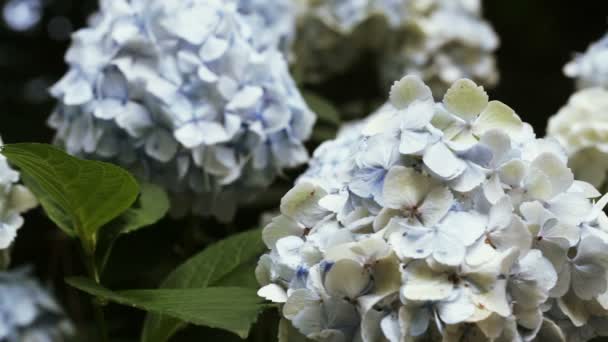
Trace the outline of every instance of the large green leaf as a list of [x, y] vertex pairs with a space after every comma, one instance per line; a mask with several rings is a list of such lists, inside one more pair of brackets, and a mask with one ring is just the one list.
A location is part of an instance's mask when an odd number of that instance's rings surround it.
[[211, 287], [195, 289], [171, 289], [111, 291], [98, 285], [87, 278], [75, 277], [66, 280], [70, 285], [99, 298], [144, 310], [173, 317], [180, 320], [194, 324], [227, 330], [236, 334], [243, 338], [247, 338], [251, 326], [256, 320], [259, 314], [265, 306], [257, 295], [255, 289], [232, 287]]
[[115, 233], [120, 234], [130, 233], [142, 228], [150, 226], [162, 219], [167, 213], [170, 207], [170, 203], [167, 193], [160, 187], [156, 185], [148, 183], [142, 183], [140, 186], [140, 194], [137, 202], [118, 217], [115, 221]]
[[156, 185], [148, 183], [142, 183], [140, 186], [140, 193], [137, 201], [117, 218], [101, 229], [99, 236], [99, 243], [98, 254], [100, 269], [104, 269], [115, 242], [120, 235], [131, 233], [145, 227], [151, 226], [163, 218], [168, 212], [170, 205], [169, 199], [167, 193], [160, 187]]
[[[237, 274], [249, 273], [253, 274], [255, 261], [264, 251], [265, 247], [261, 239], [261, 230], [254, 230], [235, 235], [212, 245], [185, 262], [173, 271], [162, 284], [161, 288], [185, 289], [192, 288], [201, 288], [223, 284], [234, 284], [231, 280], [241, 278]], [[185, 323], [175, 319], [154, 314], [150, 314], [146, 319], [142, 335], [142, 342], [151, 342], [166, 341], [180, 329], [184, 327]], [[247, 264], [251, 267], [243, 267]], [[250, 279], [246, 282], [251, 284]]]
[[98, 229], [109, 222], [130, 207], [135, 200], [138, 193], [138, 185], [134, 178], [126, 171], [112, 164], [96, 161], [85, 160], [74, 157], [51, 145], [30, 143], [4, 145], [0, 152], [6, 156], [11, 163], [21, 169], [26, 183], [37, 196], [48, 215], [56, 224], [66, 231], [75, 233], [87, 240], [92, 240]]

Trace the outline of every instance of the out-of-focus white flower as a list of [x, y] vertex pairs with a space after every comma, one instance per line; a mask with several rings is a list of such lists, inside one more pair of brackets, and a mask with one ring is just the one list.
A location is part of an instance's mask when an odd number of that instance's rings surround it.
[[91, 21], [90, 26], [75, 33], [66, 57], [70, 70], [50, 91], [60, 102], [48, 123], [57, 130], [56, 141], [72, 153], [92, 158], [110, 160], [128, 168], [143, 178], [161, 184], [174, 195], [174, 210], [183, 212], [191, 210], [197, 214], [211, 214], [223, 220], [231, 219], [237, 206], [268, 186], [283, 169], [299, 165], [307, 161], [308, 155], [303, 143], [310, 135], [315, 116], [306, 105], [290, 75], [284, 58], [277, 48], [283, 38], [264, 34], [279, 9], [254, 1], [189, 0], [185, 1], [147, 1], [103, 0], [100, 11]]
[[[258, 295], [283, 305], [283, 326], [281, 335], [323, 341], [412, 341], [416, 340], [475, 341], [585, 340], [608, 333], [601, 323], [608, 314], [608, 227], [608, 219], [603, 212], [608, 196], [593, 202], [601, 194], [589, 183], [576, 180], [567, 165], [568, 157], [558, 143], [551, 139], [538, 139], [513, 110], [498, 101], [489, 101], [486, 92], [470, 80], [455, 81], [439, 104], [432, 101], [430, 89], [416, 76], [407, 76], [393, 85], [388, 102], [377, 114], [357, 127], [360, 133], [350, 131], [317, 149], [311, 169], [281, 201], [281, 214], [264, 228], [263, 238], [271, 252], [261, 257], [256, 274], [262, 286]], [[333, 165], [325, 172], [320, 165]]]
[[608, 34], [598, 41], [590, 45], [585, 53], [579, 54], [572, 61], [565, 65], [564, 69], [564, 73], [568, 76], [575, 79], [579, 89], [591, 87], [601, 87], [608, 88]]
[[[22, 214], [38, 205], [37, 201], [33, 194], [23, 185], [17, 184], [20, 177], [19, 173], [10, 167], [5, 157], [0, 154], [0, 250], [8, 248], [17, 236], [17, 230], [21, 228], [24, 222]], [[0, 146], [3, 142], [0, 138]]]
[[40, 286], [38, 282], [30, 276], [28, 270], [21, 270], [0, 272], [0, 340], [10, 342], [40, 342], [63, 341], [74, 334], [74, 328], [59, 305], [49, 292]]
[[315, 82], [322, 80], [328, 76], [346, 71], [367, 51], [372, 51], [378, 58], [377, 67], [385, 86], [404, 73], [418, 75], [429, 84], [436, 96], [441, 96], [450, 84], [460, 78], [467, 77], [487, 85], [492, 85], [498, 80], [493, 53], [498, 46], [498, 38], [488, 23], [481, 18], [481, 6], [479, 0], [380, 0], [328, 1], [300, 0], [300, 17], [295, 49], [298, 66], [303, 69], [302, 75], [306, 80]]
[[608, 90], [600, 88], [587, 88], [579, 91], [572, 95], [566, 105], [559, 110], [557, 114], [550, 118], [547, 130], [547, 135], [556, 139], [567, 152], [570, 158], [570, 166], [578, 178], [588, 182], [597, 187], [601, 186], [605, 183], [608, 169]]
[[26, 31], [31, 29], [39, 23], [42, 17], [43, 3], [39, 0], [10, 0], [4, 4], [2, 12], [4, 21], [10, 29], [17, 31]]

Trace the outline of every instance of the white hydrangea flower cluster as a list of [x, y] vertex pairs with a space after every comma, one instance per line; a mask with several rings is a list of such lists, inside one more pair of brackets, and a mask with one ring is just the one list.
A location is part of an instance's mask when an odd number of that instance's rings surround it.
[[[18, 183], [20, 178], [20, 174], [9, 166], [6, 157], [0, 154], [0, 251], [8, 248], [16, 238], [18, 229], [24, 224], [23, 213], [37, 206], [38, 202], [28, 188]], [[0, 146], [3, 142], [0, 138]]]
[[608, 88], [608, 34], [598, 41], [590, 45], [585, 53], [577, 55], [574, 60], [565, 65], [564, 69], [564, 73], [571, 78], [575, 78], [579, 89], [591, 87], [601, 87]]
[[[576, 180], [567, 165], [567, 156], [555, 139], [536, 139], [530, 126], [522, 122], [513, 110], [499, 101], [489, 101], [484, 89], [468, 79], [459, 80], [451, 86], [440, 103], [434, 102], [430, 89], [417, 76], [406, 76], [392, 86], [389, 104], [366, 123], [345, 154], [337, 173], [313, 172], [299, 181], [281, 200], [281, 214], [265, 227], [262, 238], [271, 251], [260, 258], [256, 274], [262, 287], [258, 295], [283, 305], [280, 337], [282, 341], [407, 341], [575, 341], [606, 334], [608, 311], [608, 217], [603, 213], [608, 197], [593, 202], [601, 194], [590, 184]], [[319, 160], [333, 160], [326, 155], [337, 152], [324, 148], [314, 155]], [[335, 180], [313, 180], [316, 175]]]
[[60, 306], [47, 290], [43, 289], [36, 280], [32, 278], [27, 270], [22, 269], [8, 272], [0, 272], [0, 341], [11, 342], [43, 342], [64, 341], [73, 335], [74, 331], [72, 324], [66, 316]]
[[93, 18], [90, 26], [75, 33], [65, 59], [70, 66], [69, 72], [52, 89], [52, 94], [60, 101], [49, 122], [57, 131], [56, 140], [71, 153], [91, 158], [109, 160], [129, 168], [143, 178], [165, 186], [175, 196], [174, 208], [193, 211], [198, 214], [212, 214], [223, 220], [230, 220], [238, 204], [269, 185], [282, 170], [307, 162], [308, 154], [302, 143], [310, 136], [315, 117], [303, 100], [290, 75], [284, 58], [268, 37], [260, 34], [248, 23], [264, 21], [263, 14], [257, 17], [248, 12], [260, 4], [222, 0], [152, 1], [142, 0], [102, 0], [100, 12]]
[[608, 90], [601, 88], [588, 88], [579, 91], [572, 95], [567, 104], [559, 110], [557, 114], [550, 118], [547, 130], [547, 135], [558, 140], [566, 150], [569, 156], [569, 164], [577, 178], [588, 182], [597, 187], [604, 185], [608, 175]]
[[320, 81], [329, 75], [343, 72], [359, 58], [364, 50], [374, 50], [379, 57], [378, 68], [386, 86], [405, 72], [418, 75], [430, 85], [436, 95], [440, 95], [457, 79], [467, 77], [487, 85], [493, 85], [498, 79], [493, 53], [498, 45], [498, 38], [488, 23], [481, 18], [481, 5], [479, 0], [384, 0], [328, 1], [301, 0], [301, 10], [296, 46], [297, 66], [303, 68], [303, 77], [312, 82]]

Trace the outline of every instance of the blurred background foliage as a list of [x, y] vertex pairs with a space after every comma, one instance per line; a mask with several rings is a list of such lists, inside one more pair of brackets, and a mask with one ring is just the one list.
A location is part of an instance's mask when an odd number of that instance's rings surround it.
[[[562, 74], [562, 67], [575, 53], [584, 51], [588, 44], [600, 38], [608, 27], [608, 1], [485, 0], [484, 15], [491, 23], [501, 39], [501, 45], [497, 55], [500, 81], [497, 87], [488, 91], [491, 97], [509, 104], [526, 121], [533, 125], [538, 135], [544, 135], [547, 118], [555, 113], [567, 100], [574, 88], [573, 82]], [[53, 132], [46, 126], [46, 120], [54, 104], [46, 90], [67, 70], [62, 58], [70, 41], [69, 32], [84, 26], [88, 17], [96, 8], [96, 0], [31, 0], [38, 10], [39, 16], [28, 30], [16, 30], [10, 24], [16, 13], [9, 11], [11, 0], [1, 0], [2, 20], [0, 27], [0, 104], [2, 118], [0, 132], [5, 142], [51, 142]], [[235, 232], [258, 226], [261, 212], [277, 207], [280, 196], [299, 172], [295, 170], [276, 185], [255, 208], [247, 208], [240, 211], [235, 222], [226, 226], [209, 219], [188, 218], [178, 221], [167, 218], [156, 226], [131, 235], [119, 241], [103, 279], [105, 286], [115, 289], [156, 287], [160, 281], [173, 267], [211, 242]], [[85, 324], [90, 316], [85, 296], [64, 286], [63, 277], [84, 273], [79, 261], [77, 246], [57, 229], [38, 210], [27, 215], [25, 227], [21, 230], [14, 251], [14, 265], [34, 264], [38, 277], [54, 288], [77, 324]], [[355, 100], [364, 102], [369, 112], [384, 96], [366, 60], [371, 56], [362, 56], [360, 62], [352, 71], [309, 89], [338, 105], [348, 104]], [[144, 313], [111, 305], [108, 317], [121, 317], [109, 323], [114, 336], [124, 336], [129, 340], [136, 336]], [[237, 341], [236, 337], [202, 328], [189, 328], [174, 339], [181, 341], [200, 340], [201, 335], [207, 340]], [[271, 324], [257, 326], [252, 335], [257, 341], [266, 341], [276, 334]], [[269, 312], [262, 319], [272, 322], [274, 313]]]

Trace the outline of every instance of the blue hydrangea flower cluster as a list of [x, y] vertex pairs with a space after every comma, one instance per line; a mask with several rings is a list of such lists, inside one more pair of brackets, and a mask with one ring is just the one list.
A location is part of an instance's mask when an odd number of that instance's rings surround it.
[[498, 46], [498, 39], [491, 27], [481, 16], [481, 5], [479, 0], [365, 0], [327, 1], [303, 0], [295, 45], [297, 61], [296, 67], [301, 68], [304, 79], [311, 82], [323, 81], [327, 76], [347, 71], [366, 51], [371, 51], [378, 56], [378, 69], [385, 86], [390, 86], [391, 82], [405, 73], [417, 75], [430, 85], [436, 96], [441, 96], [450, 84], [460, 78], [467, 77], [486, 85], [493, 85], [498, 79], [493, 53]]
[[22, 269], [8, 272], [0, 272], [0, 341], [13, 342], [45, 342], [64, 341], [74, 333], [72, 324], [66, 317], [62, 309], [49, 292], [41, 287], [37, 281], [30, 277], [27, 270]]
[[234, 0], [238, 2], [238, 10], [249, 24], [257, 37], [253, 42], [258, 49], [277, 48], [287, 56], [291, 54], [290, 50], [295, 37], [297, 6], [296, 2], [291, 0]]
[[[308, 155], [303, 143], [310, 135], [316, 117], [306, 105], [288, 71], [286, 61], [277, 46], [289, 40], [287, 24], [273, 24], [280, 9], [271, 7], [264, 13], [260, 1], [188, 0], [184, 1], [102, 0], [100, 12], [91, 19], [90, 26], [74, 33], [73, 42], [66, 56], [70, 71], [51, 89], [59, 104], [48, 122], [57, 130], [56, 142], [64, 146], [70, 153], [92, 158], [112, 161], [128, 168], [144, 179], [163, 185], [174, 195], [174, 209], [230, 220], [240, 202], [246, 201], [258, 191], [268, 186], [283, 169], [306, 163]], [[266, 22], [287, 32], [271, 36], [256, 32]]]
[[[22, 214], [38, 205], [37, 201], [29, 189], [22, 185], [18, 184], [20, 177], [19, 173], [11, 168], [3, 155], [0, 155], [0, 251], [4, 250], [10, 247], [17, 235], [17, 231], [23, 226], [24, 220]], [[0, 138], [0, 146], [3, 142]]]
[[[264, 227], [263, 239], [270, 252], [260, 258], [255, 274], [262, 286], [257, 294], [281, 305], [282, 315], [279, 337], [281, 341], [413, 341], [585, 341], [608, 333], [608, 218], [602, 210], [608, 202], [591, 184], [576, 180], [567, 165], [568, 156], [555, 139], [537, 139], [533, 131], [510, 107], [498, 101], [490, 101], [484, 89], [468, 79], [456, 80], [439, 103], [435, 102], [430, 88], [415, 76], [406, 76], [392, 86], [389, 103], [362, 125], [354, 139], [341, 136], [316, 151], [311, 170], [281, 199], [280, 214]], [[336, 157], [330, 145], [341, 146], [342, 157]], [[335, 173], [318, 166], [336, 164]], [[348, 140], [351, 147], [340, 145]]]

